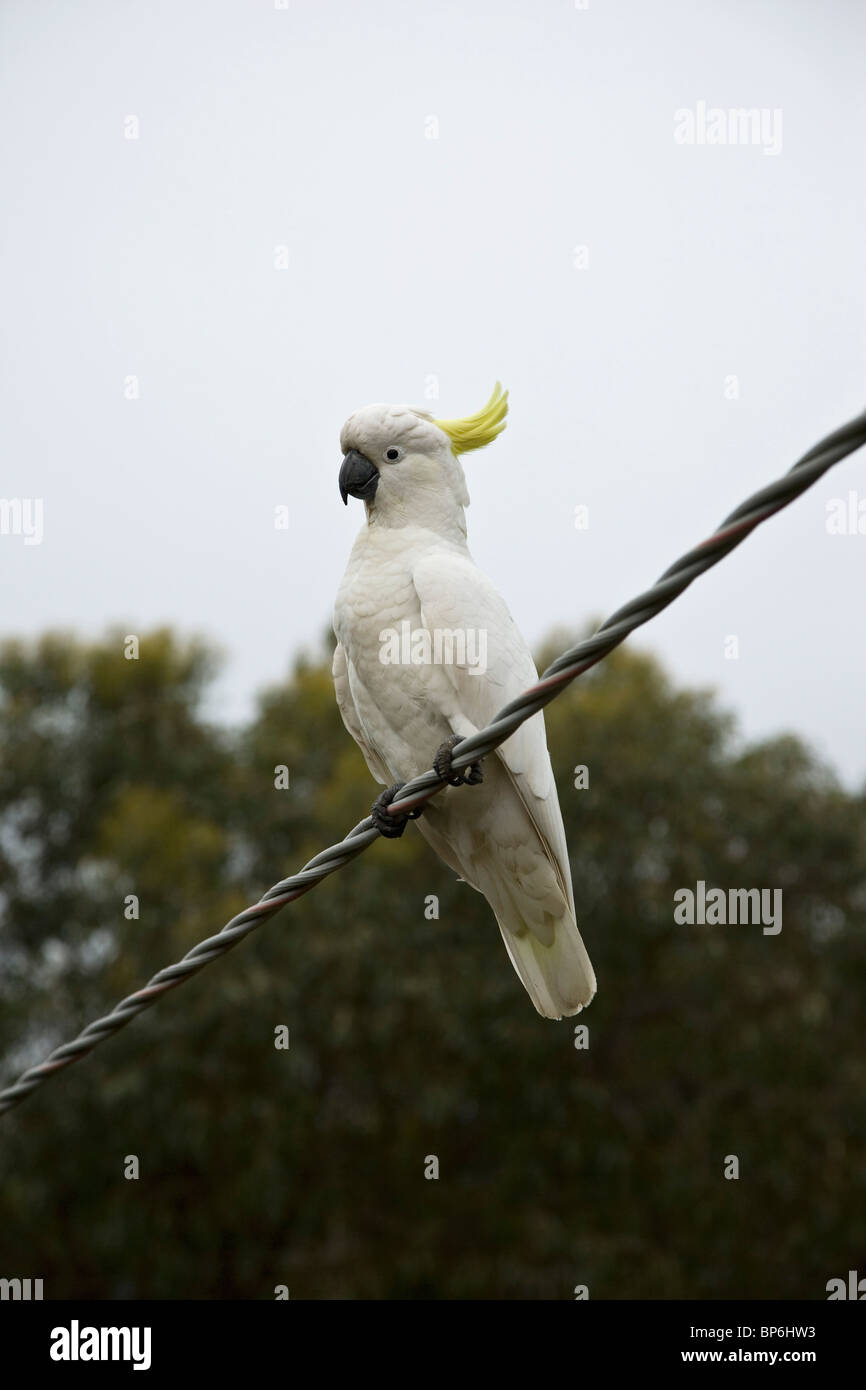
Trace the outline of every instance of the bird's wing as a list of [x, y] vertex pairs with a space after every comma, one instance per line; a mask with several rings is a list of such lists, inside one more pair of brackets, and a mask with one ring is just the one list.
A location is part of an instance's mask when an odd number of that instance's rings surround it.
[[[537, 671], [524, 639], [496, 588], [467, 555], [441, 549], [420, 559], [413, 568], [413, 579], [420, 605], [423, 624], [431, 634], [462, 630], [466, 639], [466, 656], [476, 658], [476, 673], [468, 661], [443, 665], [448, 677], [450, 704], [442, 711], [455, 733], [466, 736], [490, 722], [500, 708], [538, 680]], [[542, 712], [530, 718], [496, 750], [545, 847], [573, 913], [574, 902], [564, 829], [547, 744]], [[486, 670], [480, 672], [482, 641], [486, 642]], [[476, 634], [474, 650], [470, 651], [469, 628]]]
[[334, 654], [332, 672], [338, 707], [345, 726], [361, 750], [373, 777], [383, 785], [389, 785], [391, 779], [387, 769], [375, 750], [365, 737], [350, 686], [347, 657], [342, 643], [338, 642]]

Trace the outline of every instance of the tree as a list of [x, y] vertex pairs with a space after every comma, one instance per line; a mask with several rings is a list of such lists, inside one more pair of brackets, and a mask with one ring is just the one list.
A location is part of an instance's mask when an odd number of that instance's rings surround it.
[[[296, 1297], [569, 1298], [580, 1283], [595, 1297], [824, 1297], [827, 1280], [855, 1266], [865, 1244], [858, 1159], [866, 1117], [863, 1043], [864, 795], [850, 795], [793, 735], [745, 748], [711, 694], [675, 689], [652, 656], [622, 648], [547, 708], [546, 722], [571, 853], [579, 921], [601, 982], [597, 1001], [575, 1021], [541, 1021], [513, 974], [488, 905], [435, 860], [413, 825], [399, 842], [381, 842], [1, 1121], [0, 1273], [44, 1278], [46, 1297], [270, 1298], [281, 1283]], [[201, 705], [217, 661], [207, 644], [160, 632], [142, 638], [138, 661], [125, 660], [121, 633], [91, 645], [57, 635], [0, 649], [0, 938], [3, 954], [0, 1054], [7, 1079], [180, 955], [365, 815], [377, 790], [337, 714], [326, 661], [299, 661], [284, 684], [264, 694], [249, 727], [229, 732], [208, 726]], [[774, 936], [755, 926], [677, 925], [673, 894], [702, 880], [709, 886], [783, 888], [783, 928]], [[124, 1177], [126, 1156], [139, 1157], [140, 1177]], [[725, 1178], [726, 1156], [738, 1156], [740, 1178]], [[589, 786], [575, 787], [575, 767], [587, 768]]]

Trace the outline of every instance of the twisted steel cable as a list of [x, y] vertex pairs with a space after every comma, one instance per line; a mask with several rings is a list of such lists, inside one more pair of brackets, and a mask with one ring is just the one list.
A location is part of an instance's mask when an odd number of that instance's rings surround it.
[[[754, 494], [731, 513], [711, 536], [672, 564], [652, 587], [617, 610], [593, 635], [566, 651], [547, 668], [538, 682], [502, 708], [488, 726], [453, 746], [451, 768], [459, 773], [497, 748], [527, 719], [546, 706], [576, 678], [608, 655], [632, 632], [662, 611], [697, 578], [737, 547], [754, 528], [796, 499], [834, 465], [866, 443], [866, 411], [810, 449], [784, 476]], [[0, 1091], [0, 1115], [12, 1109], [52, 1076], [83, 1057], [170, 991], [237, 945], [258, 926], [367, 849], [380, 835], [369, 815], [338, 842], [319, 853], [296, 874], [273, 885], [260, 900], [234, 917], [219, 933], [194, 946], [182, 960], [159, 971], [146, 986], [121, 1001], [108, 1015], [89, 1024], [75, 1039], [55, 1049], [44, 1061], [24, 1072], [17, 1082]], [[405, 784], [387, 809], [397, 819], [423, 806], [447, 784], [432, 768]]]

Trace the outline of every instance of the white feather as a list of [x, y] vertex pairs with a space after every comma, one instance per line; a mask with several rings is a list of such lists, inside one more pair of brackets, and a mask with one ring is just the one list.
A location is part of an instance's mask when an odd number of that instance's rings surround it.
[[[466, 737], [490, 721], [499, 709], [538, 678], [531, 655], [500, 594], [474, 563], [466, 545], [460, 480], [455, 478], [448, 441], [434, 425], [404, 408], [370, 407], [352, 417], [343, 431], [343, 448], [361, 448], [380, 468], [380, 482], [365, 525], [355, 544], [336, 600], [334, 677], [339, 707], [346, 727], [361, 748], [373, 776], [383, 784], [407, 780], [428, 768], [439, 745], [453, 733]], [[596, 979], [577, 927], [564, 829], [546, 741], [543, 717], [539, 712], [485, 760], [482, 786], [444, 790], [428, 806], [416, 826], [447, 865], [486, 897], [496, 917], [512, 963], [539, 1013], [552, 1019], [576, 1013], [594, 997]], [[410, 630], [486, 634], [486, 671], [473, 674], [469, 664], [393, 664], [382, 661], [384, 633], [408, 621]], [[389, 440], [409, 438], [405, 456], [391, 471], [380, 461]]]

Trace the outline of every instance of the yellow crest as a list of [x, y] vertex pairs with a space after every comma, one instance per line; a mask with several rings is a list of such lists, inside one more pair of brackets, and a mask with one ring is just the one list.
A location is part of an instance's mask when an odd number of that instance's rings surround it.
[[505, 427], [508, 407], [508, 392], [502, 390], [501, 384], [497, 382], [490, 398], [484, 407], [473, 415], [460, 419], [434, 421], [438, 428], [447, 434], [451, 441], [453, 453], [457, 455], [486, 446], [494, 440]]

